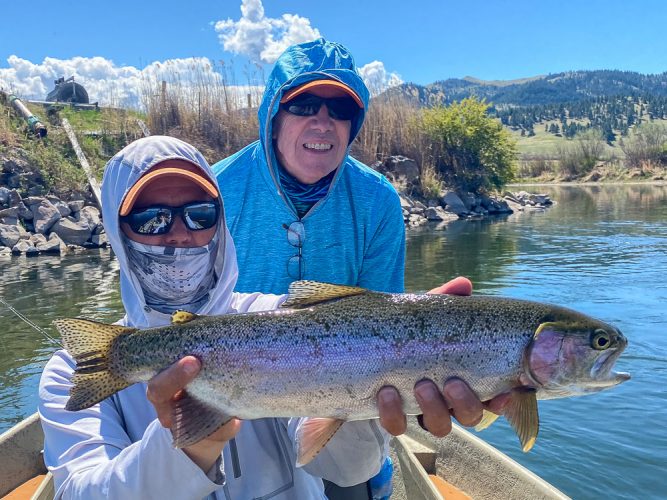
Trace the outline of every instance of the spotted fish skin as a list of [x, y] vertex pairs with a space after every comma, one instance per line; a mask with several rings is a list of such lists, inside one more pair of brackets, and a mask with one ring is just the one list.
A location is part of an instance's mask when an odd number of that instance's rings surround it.
[[[203, 367], [196, 379], [187, 386], [188, 395], [225, 415], [245, 419], [305, 416], [353, 420], [377, 418], [376, 393], [384, 385], [395, 386], [400, 392], [406, 414], [422, 413], [412, 392], [416, 381], [427, 378], [441, 385], [452, 376], [463, 379], [483, 401], [514, 388], [528, 388], [540, 399], [595, 392], [628, 379], [628, 375], [611, 372], [611, 367], [628, 342], [615, 327], [568, 309], [546, 304], [498, 297], [375, 293], [356, 288], [357, 293], [313, 304], [296, 303], [297, 307], [264, 312], [196, 318], [185, 323], [143, 330], [127, 329], [109, 342], [104, 369], [127, 385], [148, 379], [187, 354], [200, 358]], [[602, 351], [590, 348], [591, 336], [596, 331], [608, 333], [607, 358], [593, 376], [591, 367], [599, 365]], [[76, 359], [76, 335], [68, 334], [68, 322], [82, 320], [60, 320], [60, 329], [66, 346]], [[565, 344], [575, 346], [568, 349], [574, 359], [560, 359]], [[77, 405], [90, 404], [98, 395], [79, 398]], [[540, 337], [548, 340], [540, 346]]]

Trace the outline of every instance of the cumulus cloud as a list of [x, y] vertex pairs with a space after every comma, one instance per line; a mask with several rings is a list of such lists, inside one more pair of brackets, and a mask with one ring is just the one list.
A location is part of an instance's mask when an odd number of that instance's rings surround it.
[[193, 58], [173, 59], [160, 62], [154, 62], [142, 69], [131, 66], [117, 66], [110, 60], [100, 57], [85, 58], [77, 57], [66, 60], [47, 58], [40, 64], [36, 64], [13, 55], [7, 59], [9, 68], [0, 68], [0, 88], [15, 93], [23, 98], [39, 100], [44, 100], [48, 92], [54, 88], [54, 80], [60, 77], [68, 78], [73, 75], [76, 81], [85, 87], [92, 102], [98, 101], [102, 106], [111, 106], [140, 108], [142, 92], [151, 91], [152, 85], [163, 80], [182, 88], [195, 87], [202, 84], [221, 84], [222, 78], [208, 58]]
[[237, 20], [229, 19], [216, 22], [213, 26], [225, 51], [246, 56], [254, 62], [274, 63], [278, 57], [288, 46], [299, 43], [311, 41], [321, 36], [320, 32], [311, 26], [310, 20], [295, 14], [284, 14], [279, 18], [269, 18], [265, 16], [262, 0], [242, 0], [241, 11], [241, 18]]
[[403, 81], [397, 73], [387, 71], [382, 62], [376, 60], [359, 68], [359, 71], [366, 84], [371, 92], [372, 95], [377, 95], [391, 87], [397, 86], [403, 83]]

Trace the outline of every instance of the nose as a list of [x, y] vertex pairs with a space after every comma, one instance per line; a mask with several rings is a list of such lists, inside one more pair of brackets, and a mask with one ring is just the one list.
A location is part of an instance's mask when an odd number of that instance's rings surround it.
[[317, 114], [313, 116], [313, 118], [316, 128], [323, 130], [330, 130], [333, 126], [333, 120], [330, 116], [326, 104], [323, 103], [320, 108]]
[[169, 232], [164, 235], [165, 245], [179, 247], [180, 246], [185, 246], [192, 241], [192, 233], [186, 226], [184, 222], [180, 216], [176, 216], [175, 219]]

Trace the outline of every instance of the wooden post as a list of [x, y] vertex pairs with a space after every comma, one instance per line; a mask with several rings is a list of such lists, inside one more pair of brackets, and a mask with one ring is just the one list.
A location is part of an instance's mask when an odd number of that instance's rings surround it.
[[71, 126], [66, 118], [62, 118], [61, 120], [66, 133], [69, 139], [83, 169], [88, 179], [89, 184], [100, 209], [102, 208], [101, 199], [101, 193], [100, 186], [97, 180], [94, 176], [91, 168], [82, 150], [79, 145], [75, 134]]

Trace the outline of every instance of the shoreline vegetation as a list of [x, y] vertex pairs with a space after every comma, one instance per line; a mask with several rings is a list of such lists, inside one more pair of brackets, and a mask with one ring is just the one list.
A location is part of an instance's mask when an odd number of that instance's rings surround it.
[[[490, 114], [490, 104], [471, 96], [445, 106], [421, 107], [413, 100], [397, 94], [383, 94], [373, 99], [362, 130], [351, 147], [352, 155], [387, 176], [400, 193], [407, 228], [437, 221], [440, 228], [449, 220], [509, 213], [532, 205], [528, 194], [505, 192], [513, 186], [595, 183], [664, 183], [667, 178], [667, 125], [661, 121], [637, 121], [614, 146], [605, 142], [602, 132], [591, 128], [555, 142], [547, 124], [535, 127], [537, 133], [525, 138]], [[102, 247], [105, 243], [86, 178], [62, 126], [62, 117], [70, 122], [93, 173], [100, 180], [106, 161], [124, 146], [144, 135], [143, 121], [152, 134], [172, 135], [194, 144], [212, 163], [241, 149], [258, 138], [257, 107], [261, 98], [261, 87], [245, 86], [245, 91], [224, 75], [215, 81], [209, 71], [200, 71], [201, 78], [183, 83], [176, 74], [169, 81], [145, 81], [142, 102], [143, 112], [113, 108], [78, 111], [65, 103], [47, 107], [27, 103], [30, 110], [46, 124], [49, 134], [42, 138], [29, 132], [27, 125], [0, 96], [0, 248], [0, 255], [10, 253], [19, 242], [28, 247], [14, 253], [40, 253], [48, 242], [50, 251], [66, 252], [75, 246]], [[540, 141], [543, 128], [553, 148], [536, 150], [528, 141]]]

